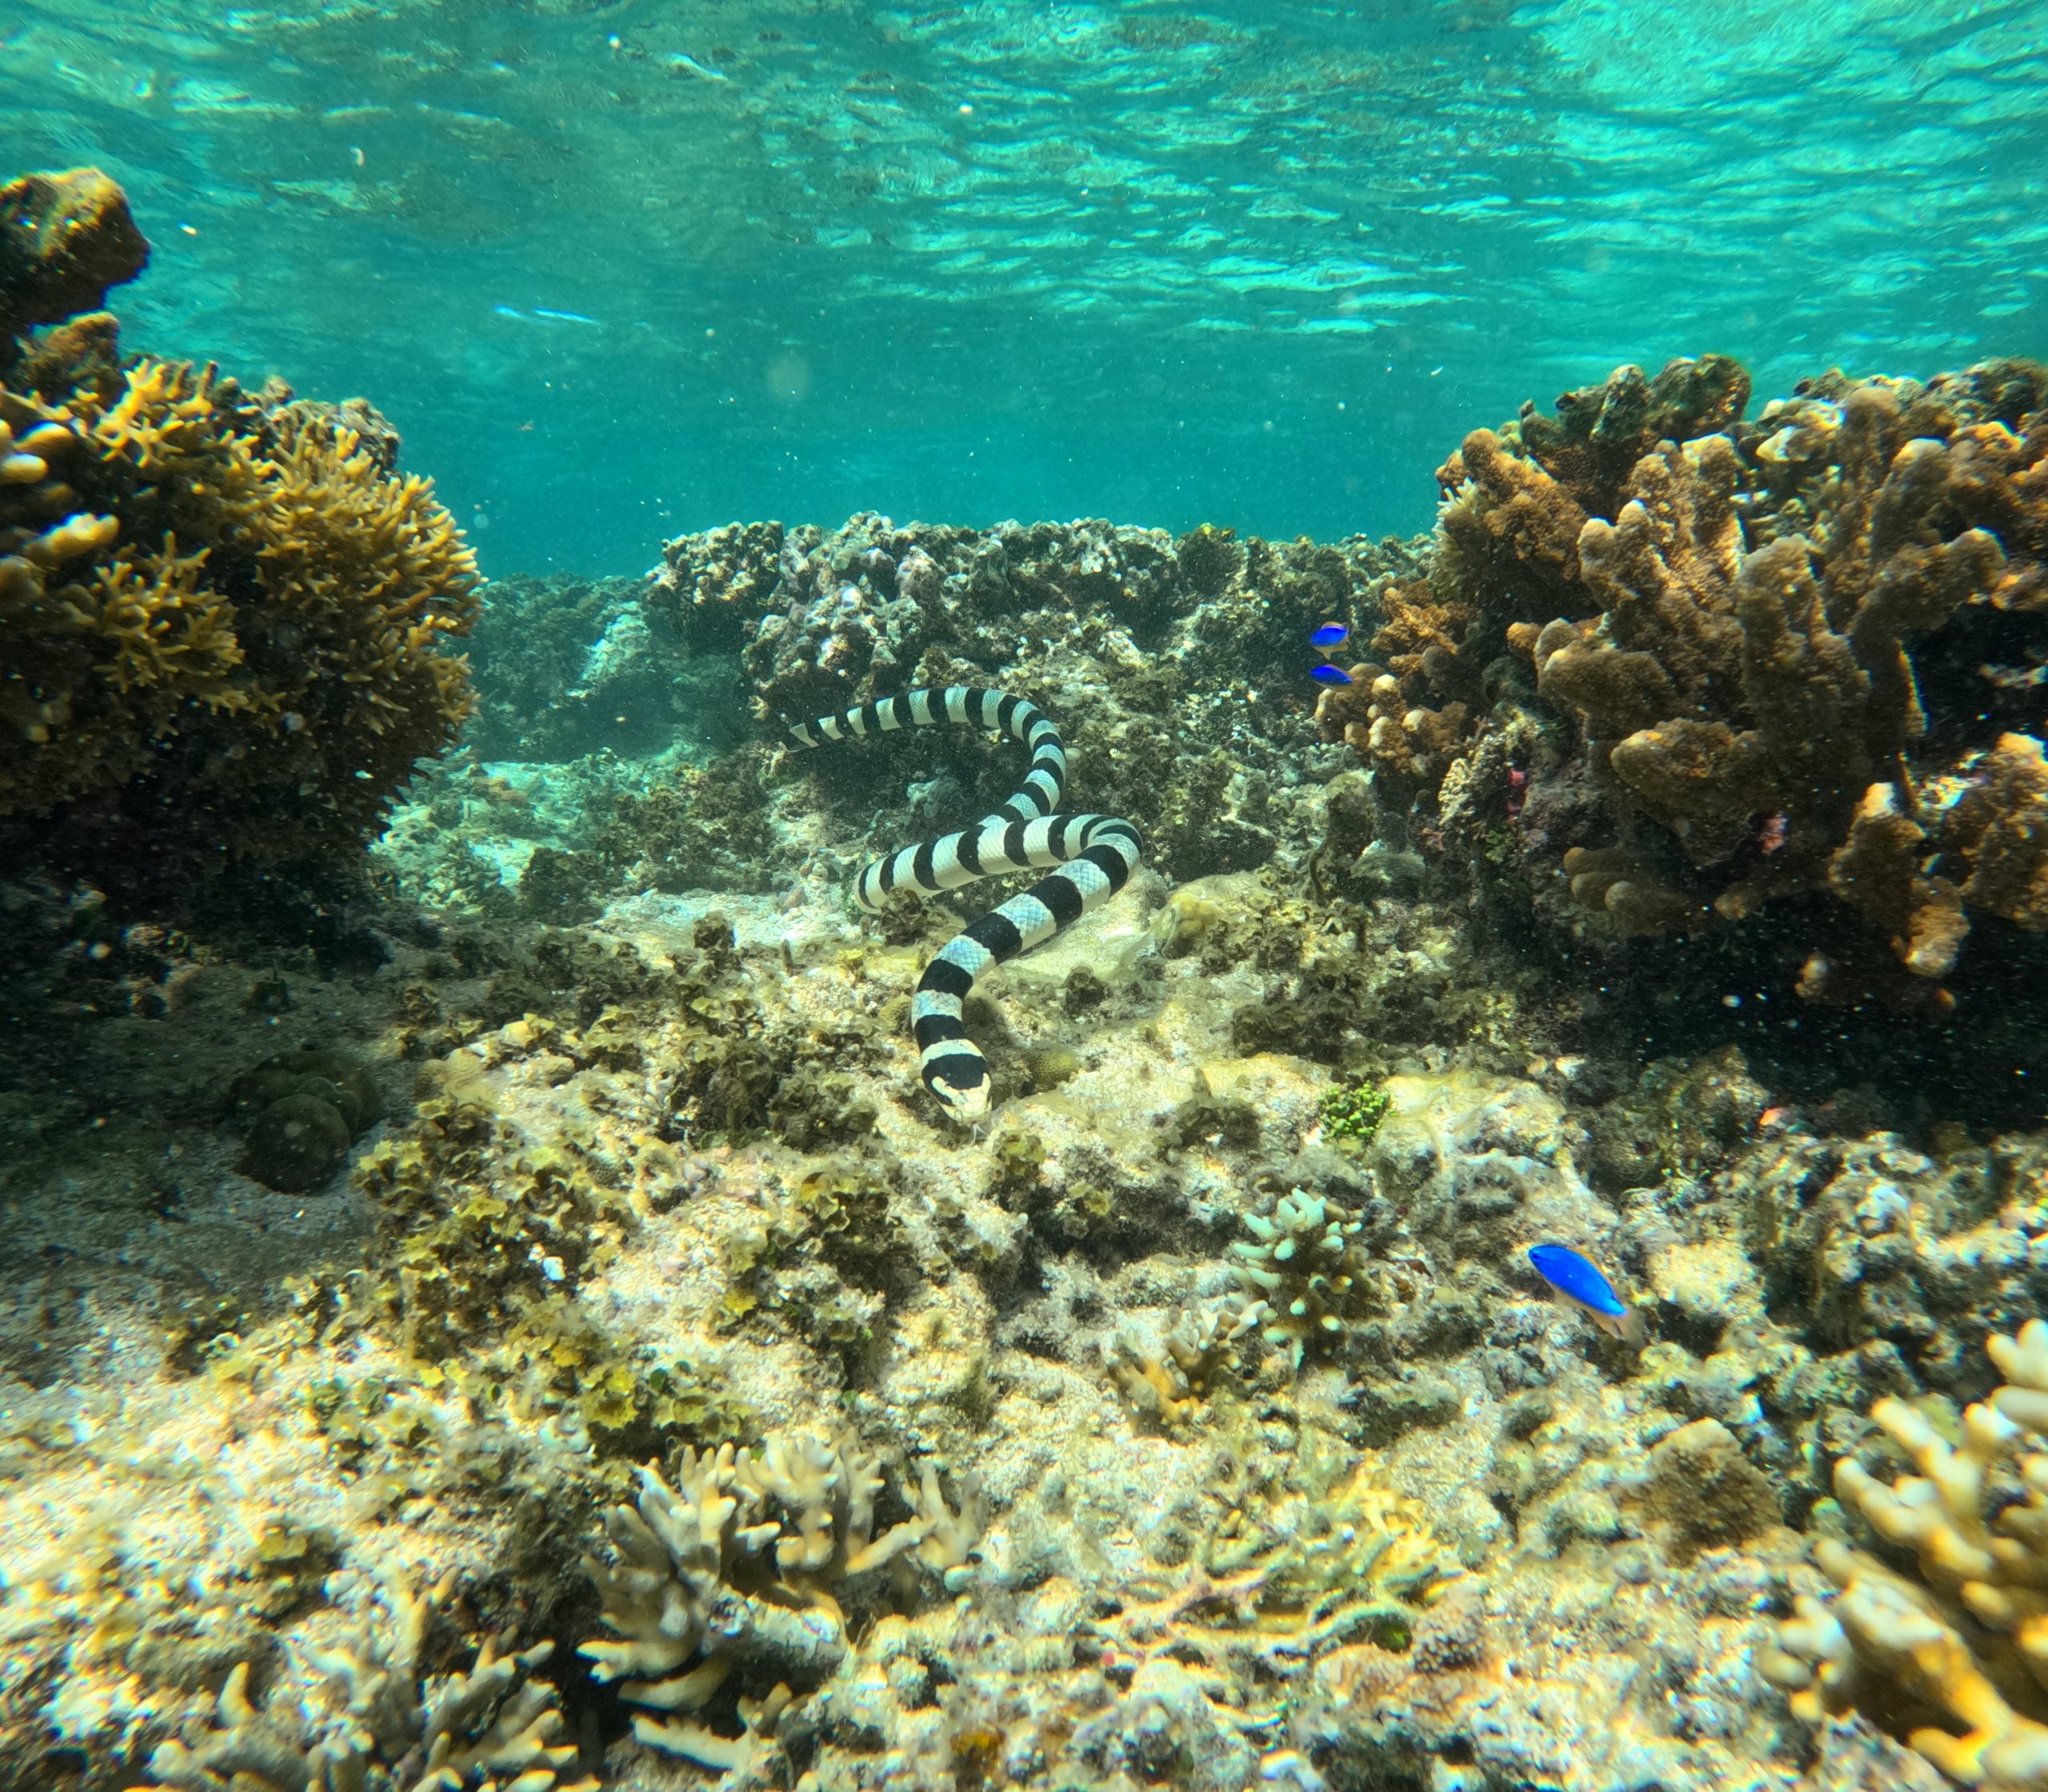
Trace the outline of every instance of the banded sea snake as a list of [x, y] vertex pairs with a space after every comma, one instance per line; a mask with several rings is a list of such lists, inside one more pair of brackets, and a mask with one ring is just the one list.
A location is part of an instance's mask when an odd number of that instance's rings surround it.
[[914, 994], [910, 1015], [922, 1082], [950, 1116], [965, 1123], [978, 1120], [989, 1109], [990, 1080], [984, 1054], [966, 1037], [962, 1004], [978, 974], [1042, 943], [1123, 886], [1142, 858], [1141, 837], [1130, 822], [1102, 814], [1058, 814], [1067, 764], [1055, 724], [1030, 701], [987, 688], [924, 687], [789, 727], [790, 735], [804, 748], [911, 727], [954, 724], [1003, 731], [1031, 748], [1030, 766], [1022, 786], [998, 810], [967, 829], [936, 838], [870, 862], [854, 882], [851, 892], [863, 910], [877, 911], [890, 890], [907, 886], [927, 895], [956, 889], [980, 878], [1025, 869], [1060, 868], [977, 920], [943, 947], [926, 967]]

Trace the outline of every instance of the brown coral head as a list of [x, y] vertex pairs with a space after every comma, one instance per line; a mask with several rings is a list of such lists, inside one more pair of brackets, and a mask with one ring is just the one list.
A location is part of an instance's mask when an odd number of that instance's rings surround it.
[[134, 222], [122, 189], [99, 170], [86, 166], [59, 172], [27, 174], [0, 187], [0, 330], [10, 334], [99, 309], [109, 287], [134, 279], [147, 263], [150, 246]]
[[1920, 867], [1928, 845], [1925, 830], [1900, 810], [1897, 786], [1882, 782], [1867, 787], [1846, 840], [1830, 859], [1828, 880], [1833, 892], [1887, 937], [1906, 969], [1917, 977], [1938, 978], [1950, 971], [1969, 928], [1961, 892], [1948, 878], [1924, 875]]
[[1703, 1550], [1738, 1544], [1782, 1522], [1782, 1514], [1778, 1494], [1766, 1476], [1748, 1461], [1734, 1435], [1717, 1419], [1705, 1418], [1688, 1424], [1660, 1442], [1652, 1450], [1642, 1498], [1642, 1509], [1655, 1524], [1664, 1546], [1677, 1560], [1687, 1561]]
[[1654, 868], [1641, 856], [1624, 848], [1573, 848], [1566, 852], [1562, 863], [1574, 902], [1591, 913], [1604, 915], [1624, 937], [1658, 936], [1698, 922], [1704, 914], [1700, 902], [1662, 884]]
[[1945, 823], [1943, 846], [1967, 875], [1962, 893], [1970, 904], [2030, 931], [2048, 930], [2048, 758], [2040, 738], [2008, 731], [1978, 764], [1976, 781], [1953, 806]]

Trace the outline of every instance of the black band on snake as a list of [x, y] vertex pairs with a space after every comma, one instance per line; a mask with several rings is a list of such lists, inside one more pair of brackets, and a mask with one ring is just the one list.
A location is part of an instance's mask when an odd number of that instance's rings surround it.
[[962, 1002], [981, 972], [1038, 946], [1122, 887], [1141, 860], [1141, 838], [1130, 822], [1106, 815], [1056, 815], [1067, 765], [1054, 724], [1030, 702], [993, 690], [954, 686], [919, 689], [790, 727], [790, 736], [805, 748], [910, 727], [954, 724], [1005, 731], [1033, 750], [1030, 769], [1021, 788], [996, 812], [970, 828], [926, 841], [870, 863], [854, 881], [853, 893], [862, 908], [874, 911], [890, 890], [905, 886], [929, 895], [958, 888], [978, 878], [1026, 869], [1060, 866], [1029, 890], [980, 918], [941, 950], [925, 970], [913, 1000], [911, 1017], [923, 1082], [950, 1115], [965, 1122], [978, 1120], [989, 1108], [990, 1087], [986, 1061], [964, 1033]]

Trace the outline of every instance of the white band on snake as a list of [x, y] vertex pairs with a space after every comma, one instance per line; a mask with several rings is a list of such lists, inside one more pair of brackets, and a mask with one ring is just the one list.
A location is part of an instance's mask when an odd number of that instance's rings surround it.
[[805, 748], [910, 727], [954, 724], [1005, 731], [1033, 750], [1030, 766], [1022, 787], [995, 813], [971, 827], [906, 848], [867, 865], [855, 880], [852, 892], [864, 910], [876, 910], [890, 890], [905, 886], [929, 895], [956, 889], [982, 878], [1026, 869], [1060, 867], [1027, 890], [978, 919], [941, 950], [926, 969], [912, 1002], [911, 1018], [923, 1082], [951, 1118], [971, 1123], [987, 1112], [990, 1078], [984, 1055], [965, 1035], [962, 1003], [981, 972], [1038, 946], [1122, 887], [1141, 860], [1138, 831], [1126, 820], [1100, 814], [1057, 815], [1067, 764], [1054, 724], [1030, 702], [993, 690], [954, 686], [918, 689], [790, 727], [790, 736]]

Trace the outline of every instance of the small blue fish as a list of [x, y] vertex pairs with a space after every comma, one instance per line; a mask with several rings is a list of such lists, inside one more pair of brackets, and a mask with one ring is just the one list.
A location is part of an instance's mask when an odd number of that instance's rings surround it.
[[1310, 638], [1310, 644], [1320, 650], [1327, 650], [1342, 644], [1348, 637], [1348, 629], [1344, 624], [1331, 622], [1322, 625], [1314, 630]]
[[1605, 1274], [1588, 1258], [1570, 1247], [1546, 1244], [1530, 1247], [1526, 1255], [1538, 1274], [1567, 1301], [1585, 1311], [1600, 1328], [1626, 1343], [1639, 1346], [1644, 1339], [1644, 1321], [1640, 1310], [1623, 1302]]
[[1317, 682], [1330, 686], [1348, 686], [1354, 682], [1350, 674], [1334, 665], [1324, 662], [1312, 668], [1309, 675]]

